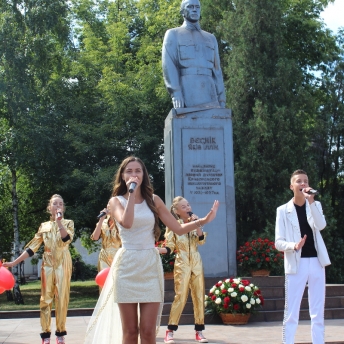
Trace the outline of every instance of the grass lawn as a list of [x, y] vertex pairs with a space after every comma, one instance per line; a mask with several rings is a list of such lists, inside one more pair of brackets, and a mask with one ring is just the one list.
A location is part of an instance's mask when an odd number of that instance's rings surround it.
[[[71, 282], [71, 291], [70, 296], [69, 309], [76, 308], [93, 308], [95, 305], [99, 295], [99, 289], [94, 280], [82, 281]], [[13, 302], [7, 301], [6, 292], [0, 295], [0, 311], [32, 310], [39, 310], [40, 290], [40, 281], [36, 281], [20, 286], [20, 288], [24, 301], [25, 305], [17, 305]]]

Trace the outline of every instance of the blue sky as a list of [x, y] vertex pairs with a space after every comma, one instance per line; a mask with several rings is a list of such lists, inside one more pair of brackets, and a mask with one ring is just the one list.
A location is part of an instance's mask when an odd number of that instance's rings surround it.
[[336, 34], [339, 27], [344, 27], [344, 0], [335, 0], [335, 2], [327, 7], [321, 15], [327, 27], [333, 31]]

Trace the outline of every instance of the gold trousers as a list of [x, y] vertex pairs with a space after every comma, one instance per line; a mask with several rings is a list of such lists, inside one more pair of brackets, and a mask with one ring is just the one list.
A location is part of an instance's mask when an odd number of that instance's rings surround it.
[[194, 312], [195, 324], [204, 325], [204, 299], [205, 291], [204, 280], [204, 276], [203, 272], [196, 275], [192, 272], [190, 267], [183, 264], [183, 267], [179, 266], [175, 268], [174, 276], [175, 290], [175, 297], [171, 307], [170, 315], [168, 325], [178, 325], [181, 315], [186, 303], [188, 297], [189, 287], [191, 290], [191, 294], [193, 305]]
[[41, 282], [40, 314], [40, 318], [42, 330], [43, 333], [51, 333], [51, 313], [53, 300], [55, 305], [56, 329], [56, 333], [60, 333], [60, 335], [66, 335], [66, 327], [65, 327], [68, 308], [70, 293], [70, 289], [71, 269], [68, 264], [62, 264], [56, 268], [48, 266], [42, 267]]

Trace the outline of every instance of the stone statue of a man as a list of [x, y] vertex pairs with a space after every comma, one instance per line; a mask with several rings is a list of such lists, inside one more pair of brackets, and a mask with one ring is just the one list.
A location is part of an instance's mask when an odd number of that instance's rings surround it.
[[184, 18], [184, 22], [181, 27], [170, 29], [165, 34], [162, 51], [162, 63], [164, 79], [166, 87], [172, 98], [174, 108], [192, 107], [207, 108], [224, 108], [226, 99], [224, 86], [218, 50], [218, 45], [215, 36], [205, 31], [201, 30], [199, 23], [200, 15], [200, 4], [199, 0], [182, 0], [180, 11]]

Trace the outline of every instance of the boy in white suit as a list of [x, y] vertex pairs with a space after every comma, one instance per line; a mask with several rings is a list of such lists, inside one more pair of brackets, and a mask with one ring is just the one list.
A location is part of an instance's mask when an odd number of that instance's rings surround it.
[[309, 186], [307, 173], [302, 170], [296, 170], [291, 176], [291, 183], [290, 188], [295, 196], [287, 203], [277, 208], [277, 212], [275, 232], [275, 245], [277, 249], [284, 252], [285, 286], [285, 308], [283, 324], [283, 344], [294, 344], [294, 338], [298, 324], [301, 300], [307, 283], [308, 283], [308, 298], [311, 321], [312, 344], [324, 344], [324, 330], [325, 278], [325, 268], [330, 262], [327, 251], [320, 232], [326, 225], [320, 202], [314, 200], [314, 194], [309, 194], [313, 189]]

